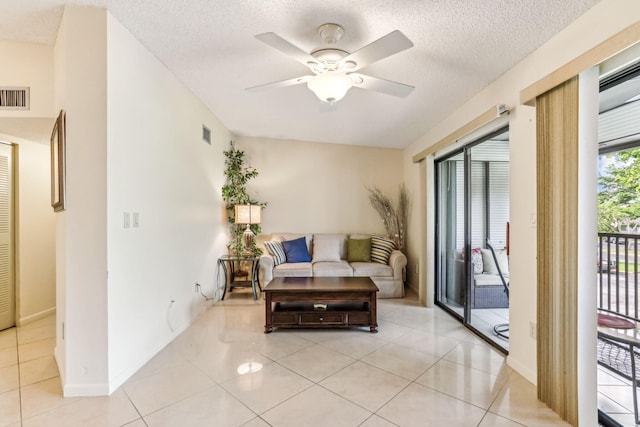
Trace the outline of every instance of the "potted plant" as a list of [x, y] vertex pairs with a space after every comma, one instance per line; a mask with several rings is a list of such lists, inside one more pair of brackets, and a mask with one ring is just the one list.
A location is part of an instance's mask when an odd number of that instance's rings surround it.
[[[235, 255], [239, 255], [243, 253], [244, 249], [243, 235], [246, 226], [241, 224], [236, 224], [234, 210], [235, 205], [257, 205], [262, 208], [266, 207], [267, 203], [260, 202], [252, 198], [248, 192], [246, 186], [249, 181], [258, 176], [258, 171], [254, 168], [245, 165], [245, 154], [243, 150], [238, 150], [235, 146], [233, 141], [231, 141], [229, 150], [224, 151], [225, 159], [225, 173], [226, 182], [222, 189], [222, 195], [223, 199], [226, 203], [226, 207], [230, 229], [231, 240], [228, 245], [230, 252]], [[253, 240], [250, 250], [254, 256], [259, 256], [263, 251], [256, 246], [255, 240]], [[261, 232], [261, 224], [252, 224], [250, 227], [251, 231], [256, 235]]]

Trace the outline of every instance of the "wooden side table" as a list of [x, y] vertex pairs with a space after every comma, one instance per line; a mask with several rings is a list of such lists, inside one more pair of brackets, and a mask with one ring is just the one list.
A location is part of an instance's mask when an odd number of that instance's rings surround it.
[[[222, 269], [224, 273], [224, 287], [223, 294], [221, 299], [224, 300], [228, 286], [231, 293], [234, 287], [252, 287], [254, 300], [258, 300], [258, 296], [256, 286], [262, 291], [259, 281], [259, 257], [248, 257], [228, 255], [222, 255], [218, 260], [218, 264]], [[251, 264], [251, 271], [243, 273], [239, 266], [241, 262], [246, 262]]]

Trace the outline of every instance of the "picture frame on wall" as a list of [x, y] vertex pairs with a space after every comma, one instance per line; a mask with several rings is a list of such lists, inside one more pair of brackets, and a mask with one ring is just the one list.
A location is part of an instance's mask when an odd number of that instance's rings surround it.
[[55, 212], [65, 210], [65, 134], [66, 114], [64, 110], [61, 110], [55, 122], [51, 136], [51, 204]]

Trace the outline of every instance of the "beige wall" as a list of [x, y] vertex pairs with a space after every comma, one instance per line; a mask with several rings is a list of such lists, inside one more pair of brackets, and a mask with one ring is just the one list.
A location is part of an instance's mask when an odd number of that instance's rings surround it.
[[[23, 117], [53, 117], [54, 95], [53, 76], [53, 50], [52, 46], [37, 44], [0, 41], [0, 55], [3, 64], [0, 68], [0, 86], [11, 86], [30, 87], [30, 110], [0, 110], [0, 117], [8, 117], [12, 118]], [[4, 59], [11, 58], [10, 62]]]
[[264, 233], [288, 231], [293, 232], [309, 232], [384, 233], [385, 229], [378, 214], [369, 204], [367, 187], [378, 187], [396, 202], [399, 187], [403, 179], [402, 150], [261, 138], [240, 137], [235, 140], [237, 148], [245, 151], [247, 163], [258, 170], [259, 176], [248, 185], [251, 195], [260, 201], [269, 203], [264, 211], [262, 228]]
[[[430, 146], [497, 104], [507, 104], [514, 108], [510, 116], [511, 204], [511, 269], [510, 351], [508, 363], [531, 381], [536, 382], [536, 340], [528, 335], [530, 323], [536, 323], [536, 237], [535, 108], [519, 105], [520, 91], [544, 76], [557, 69], [579, 55], [640, 19], [640, 2], [632, 0], [604, 0], [593, 8], [495, 82], [472, 98], [433, 129], [409, 146], [404, 153], [405, 177], [413, 192], [422, 196], [433, 184], [432, 155], [425, 160], [428, 164], [426, 177], [420, 178], [421, 167], [411, 161], [413, 156]], [[429, 266], [420, 276], [419, 281], [422, 293], [433, 294], [433, 264], [428, 262], [426, 250], [422, 241], [410, 241], [410, 253], [417, 254], [422, 265]], [[430, 221], [421, 222], [415, 204], [410, 226], [412, 230], [422, 229]], [[433, 246], [433, 232], [427, 229], [424, 233], [428, 235], [426, 249]]]
[[50, 149], [48, 144], [17, 140], [19, 155], [18, 166], [19, 199], [18, 209], [19, 227], [17, 233], [19, 251], [18, 258], [18, 277], [19, 303], [17, 312], [19, 325], [55, 312], [55, 217], [50, 202]]
[[[30, 322], [55, 312], [55, 218], [50, 203], [50, 151], [47, 138], [37, 142], [24, 139], [6, 132], [0, 121], [0, 140], [16, 145], [18, 152], [18, 163], [14, 165], [16, 182], [16, 288], [16, 321], [18, 325]], [[22, 127], [28, 127], [30, 119], [17, 119], [25, 122]]]
[[0, 110], [0, 139], [17, 144], [19, 148], [17, 171], [17, 194], [16, 269], [16, 320], [19, 325], [55, 311], [55, 220], [50, 204], [49, 149], [49, 136], [53, 125], [54, 109], [54, 75], [53, 71], [54, 51], [52, 46], [37, 44], [0, 41], [0, 56], [5, 66], [0, 67], [0, 86], [30, 87], [30, 110]]

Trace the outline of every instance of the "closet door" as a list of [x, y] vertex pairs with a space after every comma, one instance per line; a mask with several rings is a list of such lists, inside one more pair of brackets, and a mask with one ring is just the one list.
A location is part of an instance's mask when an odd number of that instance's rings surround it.
[[14, 261], [13, 214], [13, 178], [12, 155], [12, 146], [4, 143], [0, 143], [0, 330], [14, 326], [16, 317], [15, 310], [15, 298]]

